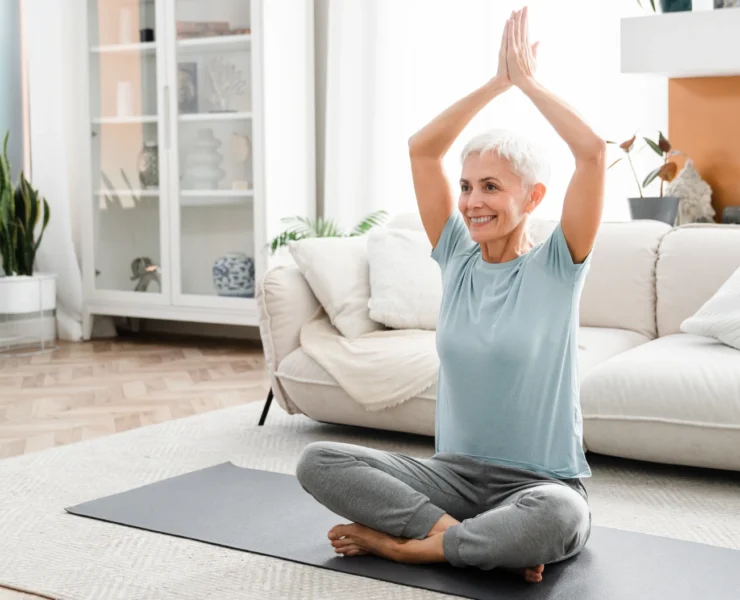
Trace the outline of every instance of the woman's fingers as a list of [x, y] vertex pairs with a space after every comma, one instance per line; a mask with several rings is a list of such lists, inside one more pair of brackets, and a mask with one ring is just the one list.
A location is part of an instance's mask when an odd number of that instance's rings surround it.
[[521, 12], [520, 36], [521, 35], [520, 47], [528, 49], [530, 46], [528, 36], [528, 8], [526, 5]]
[[540, 42], [538, 41], [534, 43], [533, 43], [531, 47], [533, 57], [536, 59]]
[[518, 11], [514, 11], [512, 15], [511, 22], [511, 26], [512, 34], [509, 40], [511, 45], [513, 41], [513, 47], [514, 51], [518, 50], [519, 46], [519, 28]]
[[504, 57], [507, 49], [508, 27], [509, 22], [507, 21], [505, 24], [503, 29], [500, 49], [499, 54], [499, 58]]

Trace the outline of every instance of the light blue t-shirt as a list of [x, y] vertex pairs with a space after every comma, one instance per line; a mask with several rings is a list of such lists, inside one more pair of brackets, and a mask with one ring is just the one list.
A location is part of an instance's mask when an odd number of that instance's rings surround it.
[[443, 292], [436, 334], [436, 345], [440, 360], [435, 421], [435, 448], [437, 452], [449, 452], [481, 458], [495, 464], [542, 473], [560, 479], [590, 477], [591, 472], [582, 448], [582, 420], [580, 408], [577, 338], [579, 298], [592, 253], [580, 265], [573, 262], [559, 222], [549, 238], [513, 260], [501, 263], [489, 263], [483, 260], [479, 245], [471, 239], [461, 214], [455, 209], [445, 225], [438, 243], [431, 254], [442, 270]]

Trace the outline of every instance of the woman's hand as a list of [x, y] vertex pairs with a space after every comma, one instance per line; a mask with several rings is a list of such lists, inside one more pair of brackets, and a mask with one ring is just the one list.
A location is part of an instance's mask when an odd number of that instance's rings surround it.
[[501, 43], [498, 58], [498, 66], [497, 73], [491, 81], [492, 84], [505, 89], [512, 87], [512, 82], [509, 76], [507, 62], [508, 33], [510, 18], [505, 24], [502, 34]]
[[530, 45], [528, 34], [528, 8], [524, 6], [522, 10], [513, 12], [506, 25], [507, 43], [506, 59], [508, 76], [512, 84], [522, 88], [533, 82], [536, 69], [536, 62], [538, 42]]

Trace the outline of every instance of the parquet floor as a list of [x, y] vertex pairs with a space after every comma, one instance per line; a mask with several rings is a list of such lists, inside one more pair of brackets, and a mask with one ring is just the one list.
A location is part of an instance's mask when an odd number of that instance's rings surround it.
[[[269, 386], [261, 346], [255, 342], [190, 339], [151, 340], [135, 337], [75, 344], [63, 343], [57, 352], [32, 357], [0, 358], [0, 459], [111, 434], [134, 428], [253, 401], [264, 401]], [[37, 596], [0, 587], [0, 600], [35, 600]]]
[[0, 359], [0, 459], [92, 438], [247, 402], [263, 400], [269, 387], [261, 348], [258, 343], [195, 339], [160, 341], [151, 341], [134, 338], [64, 344], [54, 353], [32, 357]]

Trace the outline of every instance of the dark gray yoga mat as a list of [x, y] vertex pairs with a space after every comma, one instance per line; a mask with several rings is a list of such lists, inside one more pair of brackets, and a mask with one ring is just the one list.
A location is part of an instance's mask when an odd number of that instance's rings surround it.
[[733, 600], [740, 598], [740, 552], [696, 543], [594, 526], [588, 545], [577, 557], [545, 567], [543, 583], [527, 584], [520, 577], [497, 570], [487, 572], [473, 568], [457, 568], [445, 563], [423, 564], [402, 564], [372, 556], [343, 557], [336, 554], [327, 537], [328, 530], [336, 524], [350, 522], [326, 509], [301, 487], [295, 476], [234, 466], [231, 462], [218, 465], [65, 509], [73, 514], [288, 560], [327, 569], [474, 599], [603, 600], [692, 600], [696, 599]]

